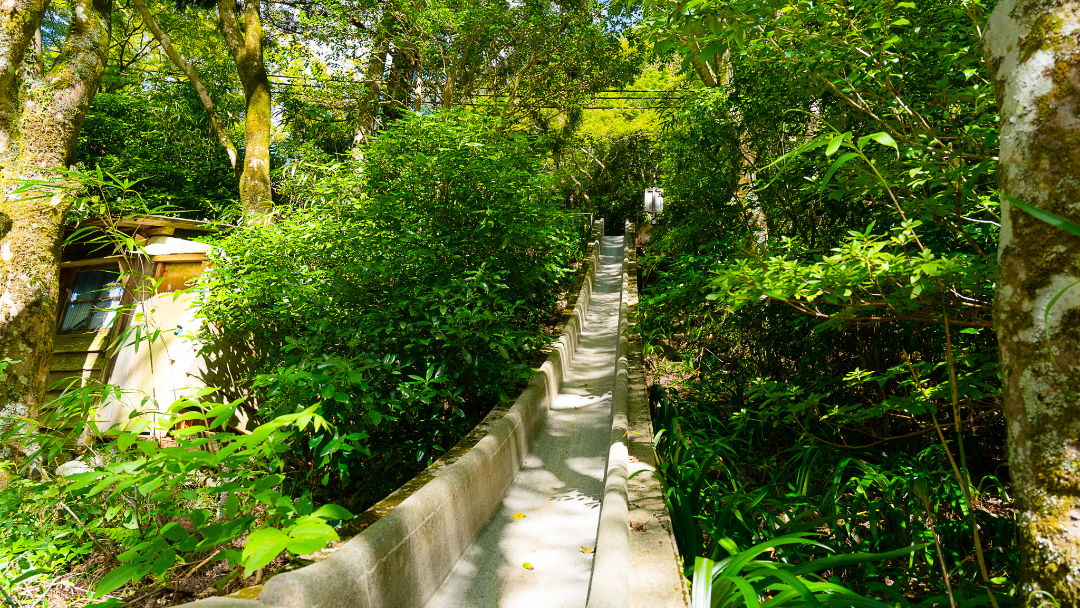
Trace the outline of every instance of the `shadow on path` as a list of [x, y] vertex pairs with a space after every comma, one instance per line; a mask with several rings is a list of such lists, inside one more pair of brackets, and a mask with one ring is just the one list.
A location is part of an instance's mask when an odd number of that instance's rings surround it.
[[[603, 237], [591, 302], [574, 358], [542, 430], [493, 519], [459, 561], [443, 585], [427, 604], [427, 608], [516, 608], [529, 607], [562, 608], [586, 606], [593, 555], [582, 552], [582, 547], [595, 548], [611, 428], [611, 399], [615, 373], [622, 277], [623, 237]], [[513, 519], [515, 513], [523, 513], [525, 518]], [[532, 564], [533, 570], [526, 569], [522, 563]]]

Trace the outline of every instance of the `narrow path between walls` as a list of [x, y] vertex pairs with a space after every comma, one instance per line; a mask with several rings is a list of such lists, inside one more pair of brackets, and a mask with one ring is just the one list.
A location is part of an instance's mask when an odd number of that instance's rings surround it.
[[655, 466], [650, 414], [641, 367], [640, 346], [630, 329], [637, 318], [636, 258], [625, 237], [603, 237], [603, 221], [596, 222], [581, 285], [544, 362], [514, 402], [497, 406], [462, 440], [427, 469], [360, 516], [363, 531], [343, 543], [310, 556], [309, 565], [279, 573], [259, 586], [189, 604], [192, 608], [616, 608], [689, 608], [689, 602]]
[[623, 267], [623, 237], [603, 237], [592, 298], [574, 357], [549, 413], [547, 422], [506, 494], [497, 513], [460, 560], [441, 588], [428, 603], [427, 608], [456, 608], [585, 607], [590, 582], [611, 433], [612, 395], [615, 377]]

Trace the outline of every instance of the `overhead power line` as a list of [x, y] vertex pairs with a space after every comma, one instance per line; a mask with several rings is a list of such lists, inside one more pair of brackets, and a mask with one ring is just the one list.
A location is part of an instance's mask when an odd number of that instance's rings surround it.
[[[646, 110], [673, 109], [680, 106], [617, 106], [613, 107], [601, 106], [584, 106], [580, 109], [589, 110]], [[563, 110], [567, 108], [563, 106], [541, 105], [526, 105], [525, 107], [532, 109], [556, 109]], [[464, 102], [460, 105], [479, 107], [500, 107], [499, 104], [487, 104]]]
[[[675, 90], [613, 89], [607, 89], [591, 93], [592, 101], [623, 100], [656, 101], [666, 102], [677, 100], [677, 97], [622, 96], [605, 97], [601, 96], [594, 96], [606, 93], [677, 93], [682, 91]], [[679, 106], [665, 105], [653, 105], [651, 106], [581, 106], [585, 110], [656, 110], [677, 108]], [[317, 83], [301, 82], [277, 82], [271, 80], [270, 85], [277, 88], [295, 88], [320, 89], [326, 87]], [[163, 75], [186, 81], [186, 77], [183, 73], [160, 70], [154, 71], [142, 69], [132, 69], [143, 73]], [[364, 80], [326, 78], [331, 82], [360, 85], [364, 84]], [[303, 80], [314, 80], [309, 77], [278, 75], [269, 75], [270, 79]], [[553, 109], [564, 110], [567, 106], [547, 105], [524, 105], [531, 109]], [[463, 102], [461, 105], [476, 107], [499, 107], [498, 103], [485, 103]], [[488, 93], [476, 93], [473, 97], [504, 97], [504, 95]]]

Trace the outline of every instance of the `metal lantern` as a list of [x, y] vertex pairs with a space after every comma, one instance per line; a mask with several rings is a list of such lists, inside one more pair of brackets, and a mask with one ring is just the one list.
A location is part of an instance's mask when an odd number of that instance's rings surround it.
[[651, 224], [656, 225], [656, 215], [663, 211], [663, 188], [647, 188], [645, 192], [644, 205], [644, 210], [649, 213], [652, 219]]

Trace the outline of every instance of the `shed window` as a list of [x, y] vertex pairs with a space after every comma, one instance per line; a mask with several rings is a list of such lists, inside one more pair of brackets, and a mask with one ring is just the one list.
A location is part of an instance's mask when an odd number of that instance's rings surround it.
[[80, 271], [75, 275], [69, 301], [61, 325], [60, 332], [93, 331], [109, 326], [117, 314], [123, 289], [119, 281], [120, 276], [118, 272], [103, 270]]

